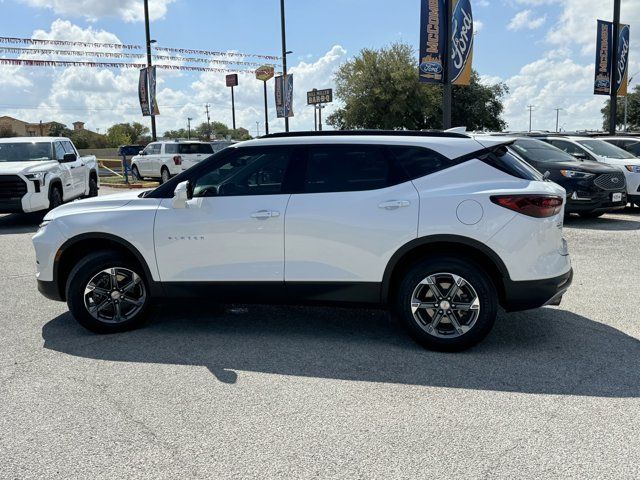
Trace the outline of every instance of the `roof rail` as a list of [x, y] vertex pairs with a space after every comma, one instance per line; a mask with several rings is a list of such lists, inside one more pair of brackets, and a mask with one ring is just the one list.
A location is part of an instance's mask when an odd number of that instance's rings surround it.
[[271, 134], [259, 137], [263, 139], [276, 138], [305, 137], [321, 137], [344, 136], [394, 136], [429, 137], [452, 138], [471, 138], [467, 135], [454, 132], [448, 132], [432, 130], [426, 131], [413, 131], [391, 130], [334, 130], [332, 131], [326, 131], [318, 132], [312, 131], [284, 132]]

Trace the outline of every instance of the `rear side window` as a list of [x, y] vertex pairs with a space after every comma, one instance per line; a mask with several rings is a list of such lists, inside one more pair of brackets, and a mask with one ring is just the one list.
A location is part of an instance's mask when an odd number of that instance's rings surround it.
[[188, 144], [179, 144], [178, 148], [180, 154], [213, 154], [213, 147], [209, 144], [195, 144], [197, 143]]
[[403, 180], [401, 173], [383, 149], [379, 147], [352, 145], [335, 145], [333, 146], [318, 146], [309, 148], [307, 166], [304, 184], [304, 192], [309, 193], [359, 191], [381, 189], [399, 183]]
[[165, 154], [177, 154], [178, 152], [178, 145], [176, 144], [165, 144]]
[[390, 146], [389, 149], [401, 167], [406, 173], [410, 179], [415, 179], [449, 168], [462, 162], [457, 159], [450, 159], [432, 150], [423, 147], [399, 146]]
[[485, 154], [478, 157], [482, 161], [512, 176], [532, 181], [542, 181], [544, 176], [516, 154], [508, 149], [506, 146], [501, 146]]

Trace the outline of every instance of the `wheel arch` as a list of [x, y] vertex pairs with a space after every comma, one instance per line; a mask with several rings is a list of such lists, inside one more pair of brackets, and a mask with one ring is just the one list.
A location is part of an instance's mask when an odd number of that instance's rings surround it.
[[473, 261], [486, 270], [498, 291], [500, 304], [505, 299], [504, 280], [510, 278], [508, 270], [500, 257], [491, 249], [479, 241], [467, 237], [455, 235], [433, 235], [412, 240], [397, 250], [388, 263], [384, 273], [381, 292], [381, 299], [383, 304], [390, 304], [394, 293], [401, 280], [402, 274], [417, 260], [431, 256], [437, 257], [447, 255], [463, 258]]
[[160, 283], [154, 280], [150, 269], [144, 257], [134, 245], [122, 238], [111, 234], [97, 232], [81, 234], [68, 240], [56, 251], [53, 268], [53, 278], [62, 300], [66, 300], [66, 286], [70, 272], [80, 259], [87, 254], [103, 250], [109, 250], [121, 253], [123, 257], [135, 262], [141, 267], [148, 283], [152, 296], [160, 296], [162, 292]]

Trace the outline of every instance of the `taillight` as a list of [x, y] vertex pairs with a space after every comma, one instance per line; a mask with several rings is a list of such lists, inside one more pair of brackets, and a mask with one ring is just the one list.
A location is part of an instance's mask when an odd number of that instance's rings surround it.
[[181, 156], [174, 156], [173, 158], [174, 164], [178, 166], [182, 164], [182, 160]]
[[559, 196], [537, 195], [530, 195], [524, 194], [522, 195], [508, 195], [492, 196], [491, 201], [496, 204], [525, 215], [537, 218], [545, 218], [554, 216], [560, 213], [563, 203], [563, 198]]

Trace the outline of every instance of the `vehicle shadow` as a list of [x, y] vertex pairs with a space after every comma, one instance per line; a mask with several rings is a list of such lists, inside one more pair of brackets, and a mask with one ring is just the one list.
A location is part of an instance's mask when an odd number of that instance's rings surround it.
[[38, 226], [42, 221], [46, 212], [37, 212], [35, 213], [0, 215], [0, 235], [28, 233], [34, 233], [38, 230]]
[[228, 308], [218, 314], [208, 314], [204, 309], [193, 307], [187, 312], [174, 306], [157, 310], [147, 328], [118, 335], [96, 336], [81, 328], [68, 312], [43, 325], [44, 348], [80, 357], [111, 361], [206, 366], [219, 381], [232, 384], [241, 380], [241, 371], [320, 378], [526, 393], [612, 397], [640, 397], [640, 341], [617, 330], [567, 311], [551, 308], [500, 316], [493, 332], [482, 344], [467, 352], [452, 354], [431, 352], [416, 346], [384, 311], [294, 307], [249, 306]]
[[629, 231], [640, 230], [640, 216], [638, 221], [609, 217], [605, 216], [593, 219], [584, 219], [577, 216], [571, 216], [570, 218], [566, 218], [564, 222], [564, 227], [571, 229], [581, 229], [607, 231]]

